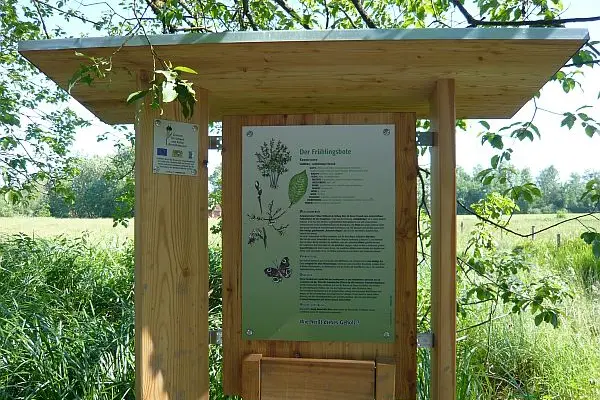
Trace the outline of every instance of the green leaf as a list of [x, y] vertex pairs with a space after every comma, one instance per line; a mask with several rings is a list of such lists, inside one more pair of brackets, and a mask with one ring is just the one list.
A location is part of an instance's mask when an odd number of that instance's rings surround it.
[[489, 130], [490, 128], [490, 126], [488, 122], [486, 121], [482, 121], [484, 120], [478, 122], [484, 127]]
[[306, 170], [303, 171], [295, 175], [290, 179], [288, 189], [288, 193], [290, 204], [290, 206], [300, 201], [305, 194], [307, 190], [308, 186], [308, 176]]
[[182, 66], [178, 66], [173, 68], [173, 71], [188, 73], [192, 74], [196, 74], [198, 73], [194, 70], [188, 67]]
[[545, 312], [544, 312], [537, 314], [534, 319], [535, 325], [538, 326], [543, 322], [545, 316]]
[[600, 240], [595, 240], [592, 245], [592, 251], [596, 259], [600, 259]]
[[595, 241], [596, 241], [600, 242], [600, 233], [594, 232], [588, 232], [581, 233], [580, 238], [584, 240], [586, 244], [591, 244]]
[[167, 81], [166, 80], [163, 84], [162, 92], [163, 100], [166, 103], [174, 101], [177, 97], [177, 93], [175, 89], [175, 84], [171, 82]]
[[585, 132], [589, 137], [593, 137], [594, 133], [598, 132], [596, 127], [591, 125], [587, 125], [585, 128]]
[[145, 97], [148, 92], [148, 90], [142, 90], [140, 91], [134, 92], [129, 95], [126, 102], [128, 103], [126, 104], [130, 104], [141, 98]]

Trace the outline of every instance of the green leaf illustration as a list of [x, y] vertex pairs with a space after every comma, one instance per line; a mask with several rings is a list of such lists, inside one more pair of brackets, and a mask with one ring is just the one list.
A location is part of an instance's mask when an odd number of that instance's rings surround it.
[[305, 194], [307, 190], [308, 186], [308, 176], [305, 170], [295, 175], [290, 179], [288, 189], [288, 193], [290, 202], [290, 206], [300, 201]]

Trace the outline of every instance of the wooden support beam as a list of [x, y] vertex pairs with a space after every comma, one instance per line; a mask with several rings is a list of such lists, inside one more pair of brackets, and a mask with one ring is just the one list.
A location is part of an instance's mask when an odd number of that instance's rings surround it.
[[[207, 400], [209, 391], [208, 364], [208, 259], [207, 238], [208, 234], [207, 209], [208, 188], [207, 169], [202, 160], [207, 160], [208, 138], [208, 92], [196, 88], [198, 100], [193, 118], [186, 122], [177, 101], [163, 105], [163, 114], [146, 104], [139, 104], [136, 120], [135, 257], [136, 396], [137, 400], [153, 399]], [[199, 170], [196, 176], [153, 174], [153, 131], [155, 118], [198, 124], [199, 137]], [[138, 87], [147, 88], [148, 75], [142, 71], [138, 75]]]
[[262, 354], [249, 354], [244, 357], [242, 364], [242, 396], [244, 400], [261, 400], [261, 362]]
[[456, 194], [455, 171], [456, 167], [455, 144], [455, 80], [438, 80], [430, 100], [431, 130], [435, 132], [434, 145], [431, 149], [431, 195], [432, 199], [431, 214], [432, 234], [431, 251], [432, 255], [431, 292], [431, 323], [434, 336], [434, 346], [431, 353], [431, 386], [432, 400], [452, 400], [456, 398]]

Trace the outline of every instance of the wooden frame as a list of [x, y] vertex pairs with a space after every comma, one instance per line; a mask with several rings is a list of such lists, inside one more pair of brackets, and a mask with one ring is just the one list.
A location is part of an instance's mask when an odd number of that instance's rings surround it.
[[431, 351], [431, 386], [432, 400], [452, 400], [456, 398], [456, 194], [455, 171], [456, 167], [455, 144], [455, 93], [453, 80], [440, 80], [436, 84], [430, 100], [431, 128], [434, 132], [434, 144], [431, 150], [431, 195], [432, 199], [431, 214], [432, 231], [431, 254], [431, 324], [434, 337], [434, 345]]
[[[415, 115], [410, 113], [369, 113], [365, 114], [321, 114], [250, 116], [227, 116], [223, 120], [223, 327], [224, 364], [223, 377], [224, 392], [228, 394], [242, 394], [243, 358], [250, 354], [260, 354], [265, 357], [361, 360], [375, 361], [379, 356], [394, 359], [396, 399], [416, 399], [416, 204], [416, 178], [417, 166], [415, 124]], [[242, 265], [241, 210], [242, 125], [260, 126], [362, 124], [396, 124], [396, 291], [395, 308], [396, 342], [392, 343], [301, 342], [287, 341], [250, 341], [242, 339], [241, 316], [241, 269]]]
[[[138, 110], [136, 127], [135, 250], [136, 399], [208, 399], [209, 384], [208, 371], [208, 186], [207, 168], [203, 165], [196, 176], [153, 174], [153, 129], [157, 118], [198, 124], [199, 132], [199, 166], [207, 159], [208, 141], [208, 93], [201, 89], [197, 91], [199, 103], [191, 121], [185, 120], [177, 103], [163, 104], [164, 113], [151, 108], [150, 104], [142, 105]], [[142, 70], [138, 75], [138, 82], [143, 88], [149, 76]]]

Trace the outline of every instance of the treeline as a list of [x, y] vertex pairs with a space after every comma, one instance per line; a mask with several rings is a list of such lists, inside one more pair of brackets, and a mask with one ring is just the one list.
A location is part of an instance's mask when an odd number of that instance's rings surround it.
[[460, 167], [457, 168], [457, 199], [459, 203], [457, 207], [457, 214], [468, 214], [461, 204], [467, 207], [483, 198], [492, 191], [497, 191], [501, 193], [510, 186], [521, 185], [528, 182], [534, 182], [542, 193], [541, 197], [535, 198], [533, 202], [529, 203], [523, 200], [519, 201], [519, 213], [541, 213], [545, 214], [561, 212], [582, 213], [595, 211], [594, 206], [588, 198], [582, 199], [586, 184], [591, 179], [600, 177], [600, 171], [587, 171], [582, 174], [574, 173], [565, 181], [560, 180], [560, 173], [553, 165], [544, 169], [534, 178], [528, 168], [522, 169], [515, 169], [511, 177], [511, 181], [503, 185], [493, 183], [489, 186], [483, 185], [478, 175], [484, 168], [476, 167], [470, 174]]
[[[79, 172], [68, 185], [71, 192], [69, 196], [53, 193], [41, 194], [26, 204], [10, 205], [0, 200], [0, 216], [26, 215], [31, 216], [47, 216], [63, 218], [128, 218], [132, 216], [133, 194], [133, 153], [128, 150], [113, 156], [86, 158], [80, 159], [78, 164]], [[463, 205], [468, 208], [492, 191], [502, 192], [510, 186], [519, 185], [528, 182], [535, 182], [543, 195], [530, 203], [521, 200], [518, 204], [521, 213], [555, 213], [559, 212], [580, 213], [596, 211], [589, 199], [581, 199], [587, 181], [593, 178], [600, 178], [600, 171], [588, 171], [582, 174], [574, 173], [565, 181], [561, 181], [559, 172], [553, 165], [541, 171], [534, 179], [529, 169], [514, 170], [511, 180], [504, 185], [492, 184], [488, 186], [482, 184], [478, 176], [483, 168], [477, 167], [470, 173], [458, 166], [457, 171], [457, 214], [468, 214]], [[215, 173], [210, 178], [212, 188], [211, 203], [220, 202], [220, 174]]]
[[132, 217], [131, 203], [133, 191], [133, 154], [129, 152], [124, 152], [116, 155], [103, 157], [80, 158], [77, 163], [78, 172], [75, 176], [66, 186], [69, 190], [65, 193], [56, 193], [50, 190], [45, 193], [41, 192], [28, 202], [12, 205], [0, 200], [0, 216], [5, 217], [18, 215], [35, 216], [44, 216], [62, 218], [109, 218], [119, 215], [123, 217]]

